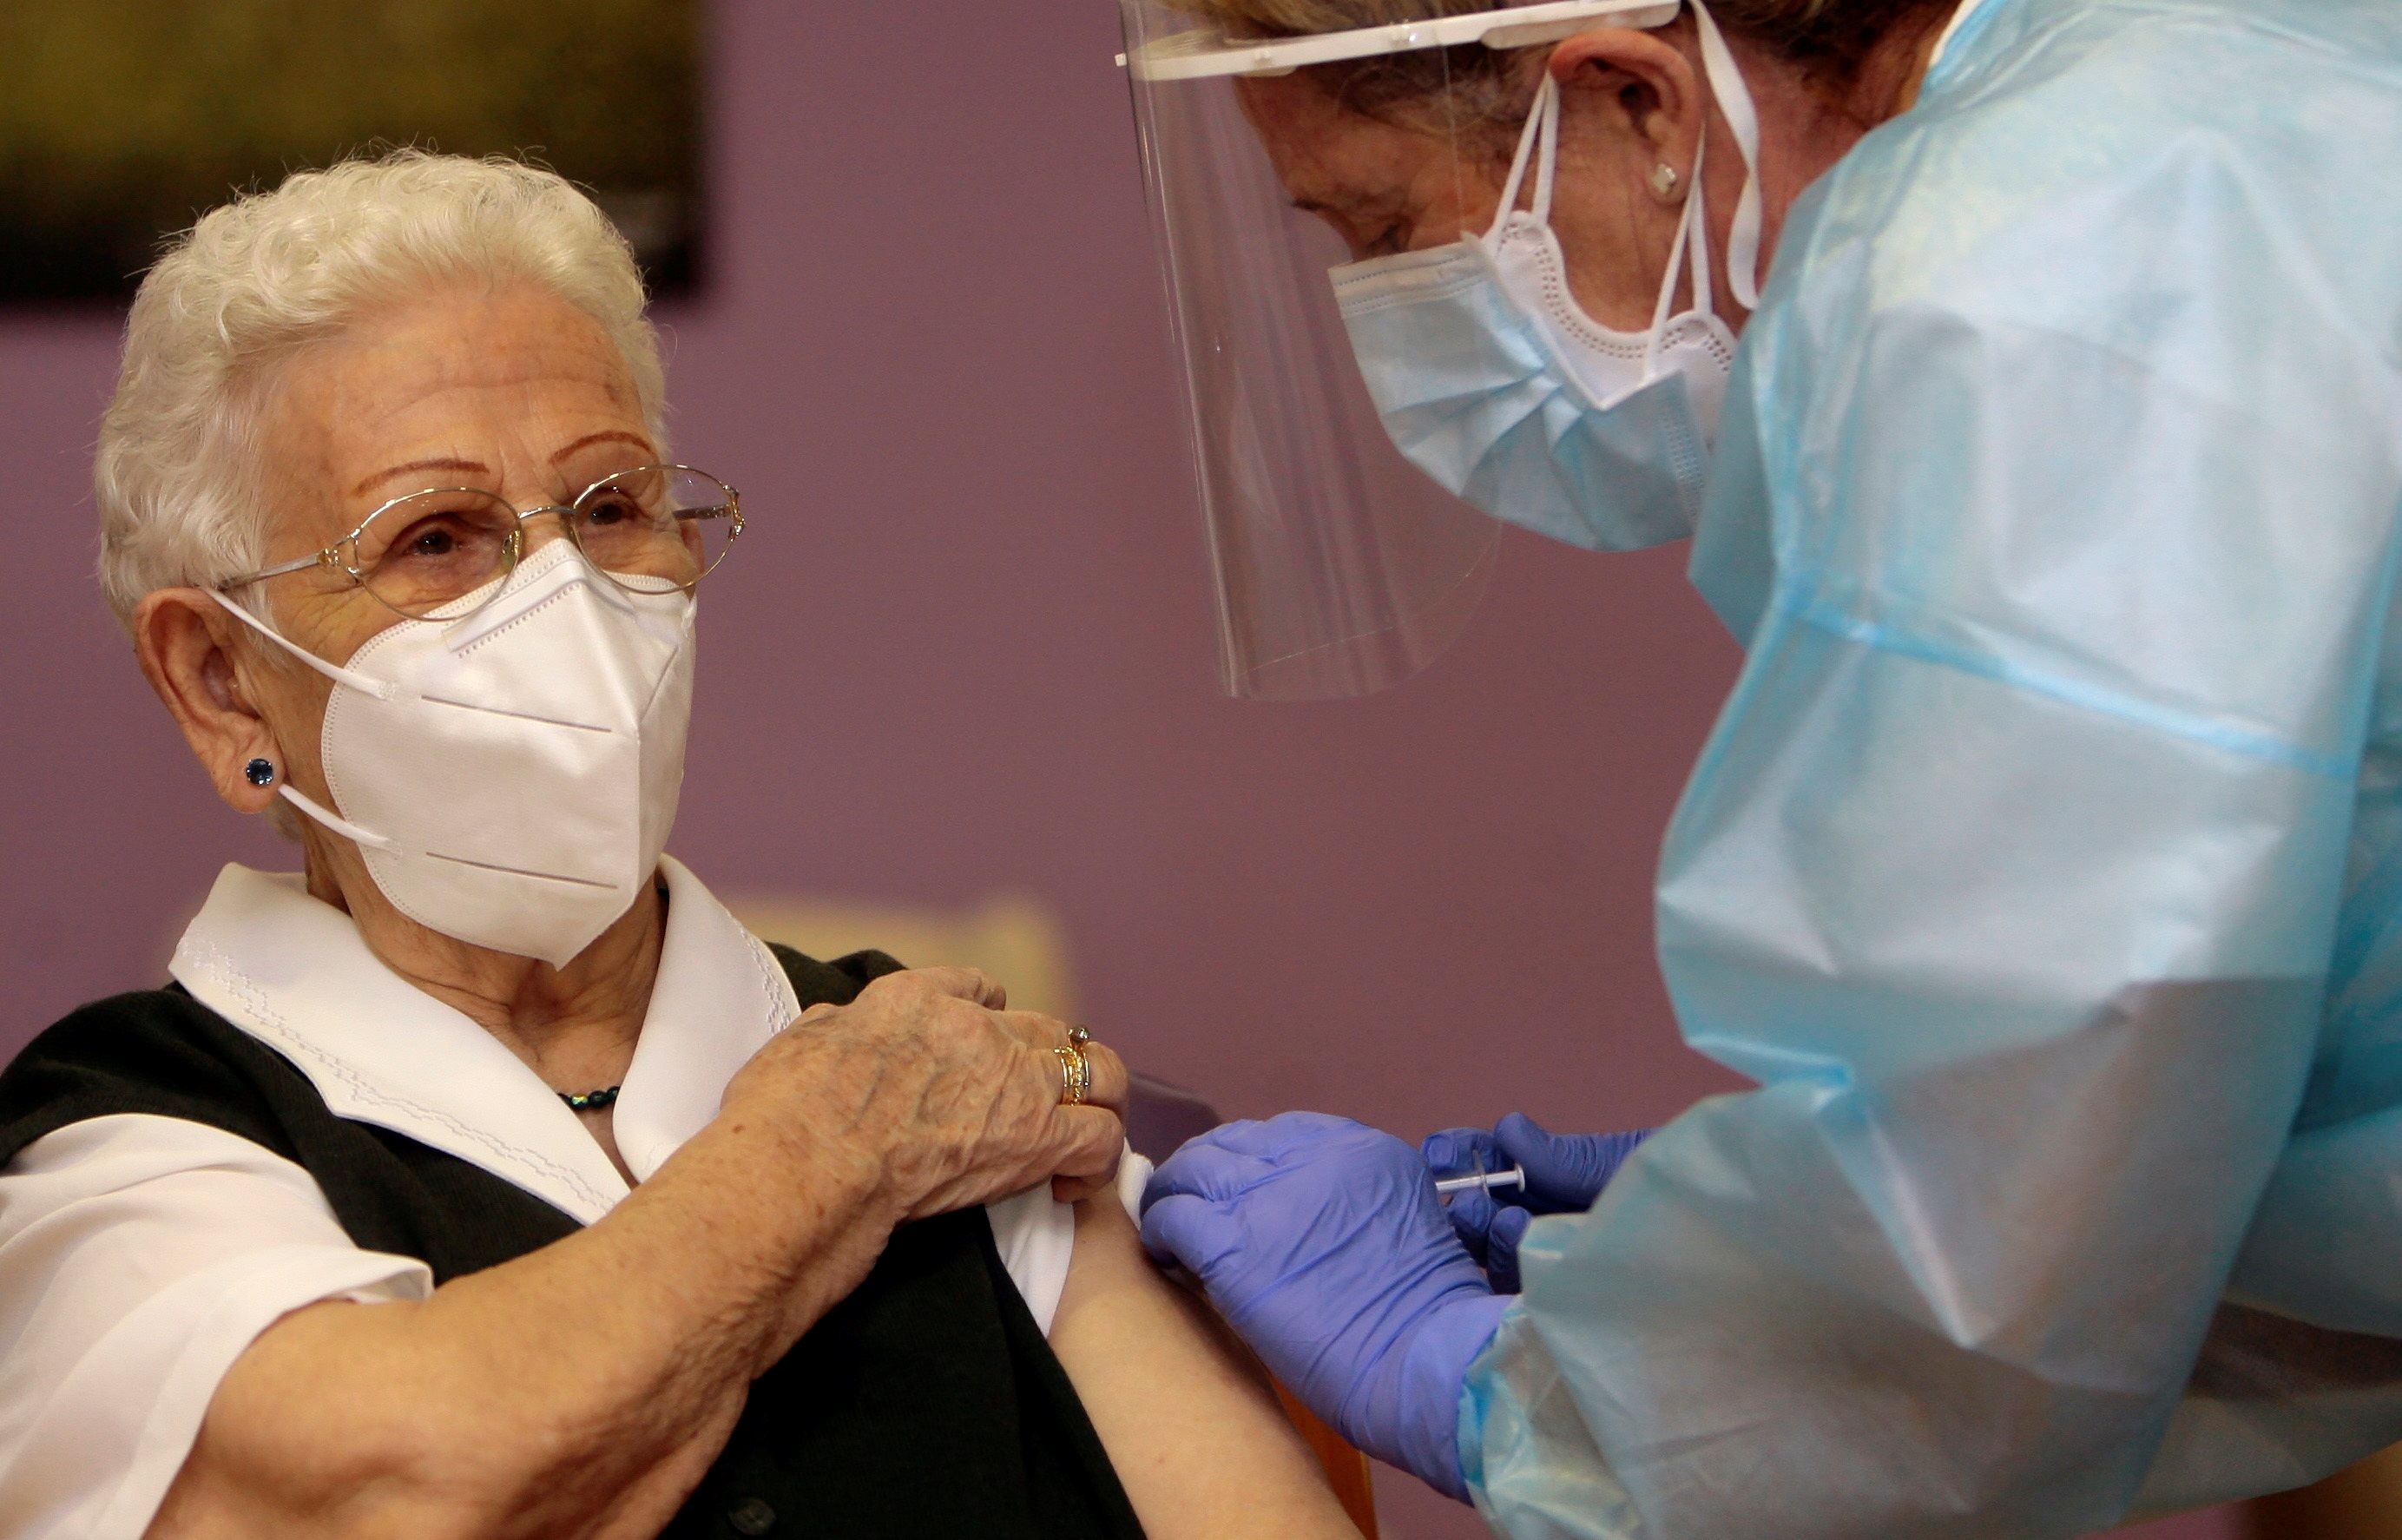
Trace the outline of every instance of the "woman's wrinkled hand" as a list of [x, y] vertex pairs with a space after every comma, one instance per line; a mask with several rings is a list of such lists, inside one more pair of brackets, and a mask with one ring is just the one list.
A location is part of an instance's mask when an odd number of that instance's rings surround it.
[[1063, 1200], [1099, 1190], [1113, 1180], [1125, 1139], [1125, 1070], [1114, 1053], [1096, 1042], [1084, 1045], [1093, 1080], [1084, 1105], [1062, 1105], [1065, 1078], [1057, 1051], [1070, 1043], [1068, 1025], [1047, 1016], [1007, 1010], [1003, 989], [976, 969], [933, 969], [890, 974], [869, 984], [850, 1005], [811, 1008], [755, 1055], [727, 1086], [721, 1115], [805, 1142], [810, 1161], [851, 1160], [904, 1219], [923, 1217], [990, 1201], [1050, 1179]]

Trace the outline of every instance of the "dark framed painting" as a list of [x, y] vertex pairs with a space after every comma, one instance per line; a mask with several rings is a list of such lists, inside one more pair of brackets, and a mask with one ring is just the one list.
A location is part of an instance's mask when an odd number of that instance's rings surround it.
[[0, 7], [0, 303], [125, 300], [165, 238], [238, 190], [274, 185], [285, 172], [400, 144], [456, 154], [518, 154], [549, 166], [590, 191], [628, 238], [656, 292], [690, 292], [703, 270], [701, 0], [7, 0]]

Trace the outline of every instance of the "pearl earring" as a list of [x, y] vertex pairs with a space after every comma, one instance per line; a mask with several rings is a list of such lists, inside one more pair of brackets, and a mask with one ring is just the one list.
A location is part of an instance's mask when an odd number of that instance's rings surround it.
[[1663, 198], [1671, 196], [1677, 186], [1680, 179], [1677, 171], [1667, 163], [1663, 162], [1656, 165], [1650, 176], [1650, 184], [1655, 193]]
[[268, 759], [261, 757], [251, 759], [244, 768], [245, 778], [254, 786], [264, 788], [273, 783], [277, 774], [275, 765]]

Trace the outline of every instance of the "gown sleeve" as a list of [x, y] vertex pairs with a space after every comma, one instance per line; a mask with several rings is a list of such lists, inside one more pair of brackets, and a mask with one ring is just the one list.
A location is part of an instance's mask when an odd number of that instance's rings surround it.
[[115, 1540], [144, 1533], [189, 1452], [219, 1381], [254, 1339], [285, 1313], [322, 1299], [421, 1299], [432, 1292], [431, 1272], [420, 1259], [362, 1251], [345, 1233], [305, 1170], [233, 1134], [179, 1119], [136, 1114], [90, 1118], [36, 1140], [0, 1171], [0, 1533], [34, 1540]]
[[[1521, 1255], [1526, 1291], [1470, 1377], [1460, 1418], [1470, 1486], [1489, 1520], [1513, 1538], [1770, 1533], [1789, 1537], [2076, 1535], [2118, 1522], [2151, 1471], [2302, 1104], [2325, 1023], [2393, 588], [2396, 390], [2252, 183], [2201, 136], [1984, 230], [1976, 201], [1871, 241], [1820, 237], [1753, 323], [1698, 559], [1712, 552], [1711, 519], [1752, 518], [1747, 663], [1667, 835], [1657, 898], [1660, 955], [1686, 1039], [1760, 1087], [1704, 1103], [1649, 1141], [1586, 1215], [1537, 1220]], [[2300, 1224], [2329, 1250], [2324, 1210]]]

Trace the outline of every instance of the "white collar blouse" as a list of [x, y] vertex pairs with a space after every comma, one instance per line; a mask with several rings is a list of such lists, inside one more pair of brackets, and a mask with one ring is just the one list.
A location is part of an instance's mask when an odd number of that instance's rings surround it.
[[[0, 1534], [53, 1540], [140, 1534], [187, 1454], [218, 1382], [251, 1340], [283, 1314], [321, 1299], [418, 1299], [432, 1291], [431, 1272], [416, 1258], [366, 1252], [351, 1243], [307, 1171], [235, 1134], [185, 1120], [131, 1113], [76, 1122], [30, 1145], [0, 1173]], [[468, 1017], [412, 985], [377, 959], [346, 914], [309, 896], [301, 878], [228, 865], [177, 947], [170, 970], [193, 997], [297, 1066], [337, 1116], [391, 1130], [485, 1169], [588, 1225], [631, 1190], [592, 1134], [533, 1070]], [[800, 1010], [778, 961], [679, 861], [662, 859], [669, 906], [657, 980], [612, 1121], [621, 1155], [637, 1180], [645, 1179], [713, 1118], [730, 1078]], [[987, 1207], [1002, 1261], [1047, 1332], [1072, 1258], [1073, 1212], [1041, 1187]]]

